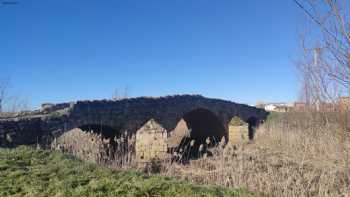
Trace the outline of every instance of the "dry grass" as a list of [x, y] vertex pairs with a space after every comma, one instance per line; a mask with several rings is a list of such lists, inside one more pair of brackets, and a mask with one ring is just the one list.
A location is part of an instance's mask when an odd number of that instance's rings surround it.
[[[173, 171], [169, 170], [168, 175], [190, 180], [197, 183], [223, 185], [229, 187], [240, 187], [244, 186], [253, 191], [260, 191], [275, 196], [350, 196], [350, 144], [349, 133], [343, 130], [342, 126], [335, 121], [322, 125], [317, 117], [313, 114], [302, 114], [297, 115], [300, 119], [296, 119], [296, 114], [288, 114], [276, 120], [270, 120], [265, 124], [259, 128], [256, 139], [253, 143], [245, 144], [241, 144], [234, 146], [227, 146], [223, 149], [219, 148], [215, 150], [214, 157], [204, 158], [194, 161], [186, 166], [179, 166]], [[307, 120], [305, 115], [310, 116]]]
[[[245, 187], [249, 190], [263, 192], [272, 196], [350, 196], [350, 134], [348, 129], [350, 121], [348, 114], [334, 114], [314, 112], [305, 112], [301, 113], [272, 114], [265, 124], [258, 129], [255, 142], [223, 146], [208, 149], [213, 153], [213, 157], [207, 157], [205, 153], [201, 158], [191, 161], [186, 165], [172, 163], [168, 160], [154, 161], [140, 169], [150, 173], [155, 172], [200, 184], [206, 184], [237, 188]], [[89, 149], [81, 144], [83, 140], [79, 140], [74, 143], [78, 146], [67, 145], [63, 146], [65, 150], [86, 159], [94, 158], [95, 162], [117, 169], [139, 168], [133, 154], [132, 139], [127, 140], [129, 144], [124, 152], [119, 149], [112, 154], [105, 153], [111, 151], [106, 141], [96, 134], [78, 132], [81, 137], [71, 136], [70, 139], [78, 139], [85, 135], [89, 138], [99, 138], [94, 141], [100, 143], [97, 153], [92, 150], [95, 145], [88, 145]], [[65, 139], [61, 144], [72, 144]], [[85, 154], [100, 155], [97, 157], [89, 156]]]
[[135, 143], [135, 135], [130, 136], [126, 133], [119, 137], [115, 137], [114, 139], [108, 139], [104, 138], [101, 134], [94, 133], [93, 131], [85, 132], [78, 128], [77, 128], [65, 133], [61, 136], [53, 141], [51, 145], [51, 149], [71, 154], [81, 159], [97, 163], [106, 166], [119, 169], [130, 169], [136, 167], [134, 147]]

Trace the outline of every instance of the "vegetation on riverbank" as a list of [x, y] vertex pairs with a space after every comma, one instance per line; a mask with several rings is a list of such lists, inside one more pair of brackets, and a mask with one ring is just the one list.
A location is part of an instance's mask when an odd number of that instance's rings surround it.
[[157, 175], [148, 176], [144, 174], [132, 171], [115, 171], [89, 163], [85, 163], [70, 156], [53, 151], [39, 150], [32, 148], [23, 146], [15, 149], [0, 149], [0, 196], [31, 196], [35, 197], [46, 196], [190, 196], [235, 196], [239, 197], [248, 196], [252, 197], [261, 195], [251, 193], [244, 189], [233, 190], [220, 188], [211, 186], [198, 186], [185, 182], [176, 181], [174, 179]]

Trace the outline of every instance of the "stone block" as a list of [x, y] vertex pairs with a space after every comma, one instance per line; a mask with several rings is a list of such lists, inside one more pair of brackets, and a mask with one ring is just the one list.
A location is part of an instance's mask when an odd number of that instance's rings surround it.
[[153, 119], [151, 119], [139, 129], [136, 133], [136, 148], [135, 146], [136, 157], [139, 162], [149, 162], [153, 159], [157, 158], [161, 159], [166, 157], [167, 145], [167, 133], [166, 129], [165, 129]]
[[249, 127], [248, 129], [248, 124], [238, 117], [237, 116], [233, 118], [232, 119], [229, 124], [228, 129], [229, 127], [229, 141], [227, 141], [231, 144], [237, 144], [245, 142], [249, 141], [248, 134]]

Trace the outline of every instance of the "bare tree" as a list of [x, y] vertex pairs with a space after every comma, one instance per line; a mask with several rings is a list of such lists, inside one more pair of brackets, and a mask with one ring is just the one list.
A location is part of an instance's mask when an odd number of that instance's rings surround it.
[[117, 88], [114, 90], [113, 96], [112, 94], [112, 100], [117, 101], [115, 100], [120, 100], [119, 92]]
[[9, 80], [7, 79], [5, 80], [0, 81], [0, 112], [3, 112], [3, 107], [6, 99], [7, 93], [9, 82]]
[[129, 97], [129, 87], [127, 84], [124, 88], [123, 94], [120, 94], [119, 90], [117, 89], [119, 88], [116, 88], [112, 96], [112, 100], [116, 100], [115, 101], [127, 98]]
[[7, 78], [0, 80], [0, 113], [9, 112], [13, 113], [14, 112], [24, 111], [29, 109], [27, 100], [21, 97], [17, 94], [16, 95], [10, 92], [10, 78]]
[[[335, 0], [293, 0], [296, 4], [306, 15], [312, 21], [312, 31], [309, 35], [301, 37], [304, 54], [303, 60], [298, 63], [298, 67], [301, 72], [302, 80], [301, 94], [304, 101], [313, 104], [325, 101], [334, 101], [340, 95], [345, 93], [350, 94], [350, 3], [345, 1]], [[307, 36], [311, 40], [306, 40]]]

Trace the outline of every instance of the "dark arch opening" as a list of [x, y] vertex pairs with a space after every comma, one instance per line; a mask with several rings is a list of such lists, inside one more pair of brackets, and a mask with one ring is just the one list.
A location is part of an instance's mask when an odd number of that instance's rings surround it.
[[249, 117], [247, 121], [248, 125], [248, 134], [249, 140], [253, 140], [254, 138], [254, 134], [255, 136], [256, 129], [259, 124], [259, 119], [255, 117], [250, 117], [250, 119]]
[[[210, 155], [210, 152], [207, 152], [207, 149], [216, 145], [220, 142], [223, 137], [227, 138], [227, 131], [218, 118], [214, 113], [206, 109], [199, 108], [191, 111], [187, 113], [183, 116], [184, 121], [185, 121], [190, 132], [189, 136], [185, 136], [182, 140], [177, 149], [177, 151], [182, 152], [181, 158], [182, 162], [194, 158], [200, 157], [204, 152]], [[206, 142], [207, 138], [210, 138], [210, 143]], [[203, 148], [200, 151], [200, 146]]]
[[113, 139], [116, 135], [118, 137], [120, 135], [118, 130], [109, 126], [105, 125], [91, 124], [86, 124], [88, 125], [84, 125], [77, 127], [86, 132], [91, 132], [91, 131], [95, 133], [101, 134], [104, 138], [109, 138]]
[[[103, 150], [101, 151], [105, 151], [106, 156], [111, 160], [113, 160], [120, 156], [127, 153], [128, 137], [129, 136], [127, 136], [121, 132], [119, 128], [114, 128], [110, 126], [106, 125], [92, 124], [88, 124], [77, 127], [80, 129], [84, 132], [92, 132], [97, 134], [101, 134], [102, 139], [108, 139], [108, 143], [103, 142]], [[122, 139], [124, 140], [119, 140]]]
[[190, 136], [190, 138], [195, 140], [196, 142], [200, 144], [204, 144], [206, 141], [206, 137], [210, 137], [212, 141], [211, 144], [213, 145], [217, 143], [221, 140], [222, 137], [226, 137], [227, 133], [224, 127], [220, 121], [214, 113], [208, 110], [200, 108], [195, 110], [191, 111], [183, 116], [183, 118], [186, 122], [188, 127], [191, 131]]

